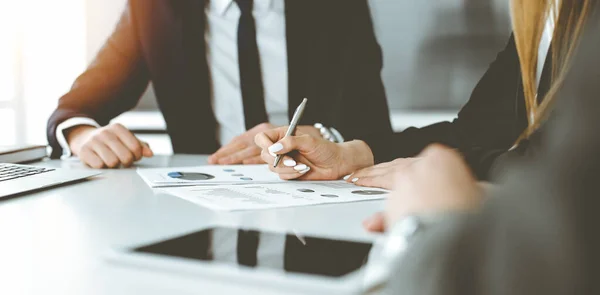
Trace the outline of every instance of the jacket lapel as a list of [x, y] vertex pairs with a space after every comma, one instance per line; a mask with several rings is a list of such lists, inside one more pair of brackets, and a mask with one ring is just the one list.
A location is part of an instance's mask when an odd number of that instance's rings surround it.
[[216, 148], [216, 122], [211, 103], [211, 86], [206, 53], [205, 29], [206, 27], [205, 4], [205, 0], [196, 0], [194, 1], [182, 1], [184, 6], [183, 17], [183, 53], [185, 64], [182, 65], [186, 76], [181, 78], [185, 79], [186, 99], [186, 103], [181, 103], [186, 109], [182, 109], [181, 113], [189, 113], [183, 118], [186, 118], [191, 129], [195, 129], [197, 134], [207, 134], [201, 138], [196, 136], [194, 144], [202, 147], [213, 145], [207, 143], [210, 141], [215, 141], [214, 145]]
[[352, 61], [347, 59], [352, 50], [345, 41], [347, 34], [346, 27], [347, 23], [333, 20], [328, 16], [335, 14], [334, 8], [339, 8], [338, 2], [301, 0], [286, 0], [286, 29], [288, 60], [288, 86], [289, 90], [288, 105], [288, 112], [290, 119], [295, 109], [306, 96], [309, 100], [309, 105], [300, 124], [311, 124], [317, 122], [329, 124], [333, 121], [334, 117], [324, 117], [324, 113], [342, 100], [343, 94], [343, 83], [347, 67]]
[[216, 122], [211, 105], [211, 86], [206, 57], [205, 34], [205, 25], [206, 19], [204, 9], [206, 0], [182, 1], [164, 1], [163, 8], [167, 11], [161, 14], [165, 18], [157, 23], [156, 29], [160, 31], [159, 46], [163, 52], [154, 58], [160, 65], [154, 72], [163, 83], [161, 107], [165, 116], [175, 152], [180, 153], [212, 153], [217, 148], [216, 137]]
[[288, 60], [288, 113], [290, 120], [293, 115], [295, 108], [300, 104], [302, 100], [307, 94], [307, 84], [308, 64], [309, 60], [308, 55], [309, 48], [308, 27], [311, 21], [306, 19], [306, 9], [307, 5], [304, 4], [305, 0], [285, 0], [286, 31]]
[[204, 10], [205, 0], [198, 0], [194, 1], [182, 1], [184, 5], [183, 17], [182, 21], [183, 25], [182, 35], [183, 53], [185, 64], [180, 65], [187, 73], [188, 87], [191, 87], [190, 92], [198, 94], [209, 107], [204, 109], [210, 110], [210, 93], [211, 93], [209, 80], [208, 67], [206, 56], [206, 46], [205, 37], [206, 19]]

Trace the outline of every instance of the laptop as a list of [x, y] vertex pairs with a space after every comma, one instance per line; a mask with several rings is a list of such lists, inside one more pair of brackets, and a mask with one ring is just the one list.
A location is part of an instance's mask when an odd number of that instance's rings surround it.
[[57, 169], [15, 164], [8, 164], [0, 163], [0, 199], [10, 196], [18, 195], [23, 193], [78, 181], [100, 174], [101, 173], [95, 171], [77, 170]]

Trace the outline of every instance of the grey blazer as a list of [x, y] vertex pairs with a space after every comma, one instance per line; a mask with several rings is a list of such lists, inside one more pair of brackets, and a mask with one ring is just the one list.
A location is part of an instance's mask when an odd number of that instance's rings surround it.
[[533, 158], [523, 158], [511, 164], [497, 189], [491, 193], [490, 200], [481, 212], [470, 215], [454, 216], [436, 226], [424, 230], [395, 265], [394, 275], [386, 289], [388, 294], [450, 295], [495, 294], [527, 295], [536, 294], [598, 294], [600, 238], [600, 73], [600, 23], [596, 8], [589, 19], [571, 70], [557, 100], [552, 118], [546, 123], [548, 131], [542, 142], [542, 148]]

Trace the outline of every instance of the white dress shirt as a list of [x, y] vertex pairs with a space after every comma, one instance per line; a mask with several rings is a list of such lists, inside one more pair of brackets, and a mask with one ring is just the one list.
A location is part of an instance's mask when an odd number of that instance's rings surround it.
[[[206, 7], [207, 26], [205, 36], [212, 94], [212, 106], [217, 122], [217, 139], [222, 146], [228, 143], [236, 136], [246, 131], [240, 82], [237, 42], [237, 29], [241, 12], [234, 0], [210, 0]], [[257, 43], [259, 52], [265, 98], [265, 104], [269, 120], [273, 124], [279, 126], [288, 125], [288, 85], [287, 44], [284, 0], [254, 0], [254, 6], [253, 13], [256, 25]], [[98, 123], [88, 118], [71, 118], [58, 125], [56, 133], [57, 140], [63, 149], [63, 157], [71, 157], [71, 152], [64, 135], [65, 130], [80, 125], [88, 125], [99, 127]]]

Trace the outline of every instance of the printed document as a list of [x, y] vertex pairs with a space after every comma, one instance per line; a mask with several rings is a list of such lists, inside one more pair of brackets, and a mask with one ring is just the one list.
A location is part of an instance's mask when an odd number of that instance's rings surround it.
[[343, 203], [383, 199], [390, 192], [382, 189], [363, 188], [343, 181], [323, 181], [319, 182], [297, 181], [289, 181], [280, 183], [260, 183], [236, 185], [196, 186], [166, 188], [159, 190], [164, 193], [179, 197], [193, 203], [214, 210], [226, 211], [267, 209], [339, 203]]
[[240, 184], [263, 183], [279, 183], [283, 182], [276, 174], [270, 171], [267, 165], [208, 165], [204, 166], [148, 169], [138, 169], [137, 172], [144, 181], [152, 188], [180, 186], [211, 185]]

